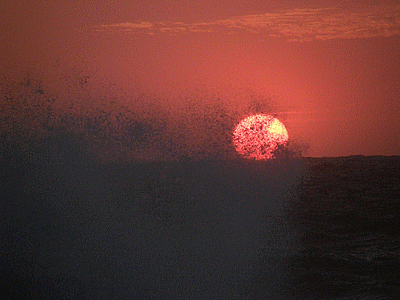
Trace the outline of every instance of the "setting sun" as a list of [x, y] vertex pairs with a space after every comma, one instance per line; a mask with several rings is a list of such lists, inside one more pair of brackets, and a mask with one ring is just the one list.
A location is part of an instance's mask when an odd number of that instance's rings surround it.
[[276, 118], [270, 115], [259, 114], [248, 117], [242, 120], [236, 127], [233, 133], [233, 141], [237, 152], [244, 158], [260, 160], [265, 159], [270, 159], [275, 157], [274, 153], [278, 148], [278, 146], [285, 145], [288, 141], [288, 133], [284, 125]]

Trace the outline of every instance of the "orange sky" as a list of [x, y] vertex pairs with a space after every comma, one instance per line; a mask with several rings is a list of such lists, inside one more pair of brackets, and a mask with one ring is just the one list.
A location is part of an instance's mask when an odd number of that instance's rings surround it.
[[[152, 145], [168, 143], [172, 140], [184, 148], [199, 152], [202, 145], [228, 143], [223, 134], [212, 131], [232, 128], [234, 122], [251, 112], [274, 113], [286, 125], [291, 140], [310, 145], [309, 156], [339, 156], [355, 154], [372, 155], [400, 155], [400, 5], [393, 1], [335, 1], [280, 1], [279, 5], [266, 4], [262, 1], [88, 1], [35, 1], [3, 1], [0, 5], [0, 71], [11, 79], [29, 71], [42, 80], [46, 92], [57, 98], [53, 105], [57, 112], [73, 106], [76, 110], [97, 111], [125, 107], [138, 121], [162, 124], [164, 140], [152, 141]], [[12, 93], [2, 87], [2, 101], [8, 101], [3, 96]], [[140, 151], [150, 151], [148, 146]], [[227, 117], [221, 117], [222, 111]]]

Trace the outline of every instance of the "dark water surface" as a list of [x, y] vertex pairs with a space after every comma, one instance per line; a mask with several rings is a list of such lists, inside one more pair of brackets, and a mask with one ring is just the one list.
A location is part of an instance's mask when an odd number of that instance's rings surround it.
[[395, 299], [400, 292], [400, 200], [400, 157], [309, 158], [269, 162], [219, 161], [202, 161], [102, 164], [92, 161], [77, 151], [55, 156], [40, 149], [29, 156], [3, 152], [1, 167], [1, 289], [8, 298], [61, 299]]
[[293, 202], [291, 214], [294, 226], [296, 226], [300, 239], [297, 245], [298, 254], [291, 258], [291, 286], [297, 299], [398, 299], [400, 292], [400, 157], [374, 157], [352, 156], [353, 157], [332, 158], [303, 159], [308, 166], [309, 172], [304, 176], [299, 189], [298, 201]]

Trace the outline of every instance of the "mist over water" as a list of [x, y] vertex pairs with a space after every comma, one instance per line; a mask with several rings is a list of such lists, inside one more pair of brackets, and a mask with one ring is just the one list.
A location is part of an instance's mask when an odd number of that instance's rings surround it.
[[292, 199], [301, 171], [300, 160], [265, 162], [234, 160], [197, 160], [150, 162], [97, 162], [77, 146], [70, 136], [59, 137], [57, 147], [46, 142], [30, 147], [28, 156], [24, 149], [10, 148], [2, 153], [2, 238], [3, 242], [2, 275], [11, 277], [10, 295], [43, 297], [54, 296], [68, 298], [73, 294], [98, 299], [123, 298], [181, 299], [194, 298], [210, 298], [214, 299], [284, 297], [286, 260], [293, 251], [295, 238], [285, 219], [285, 209]]
[[[233, 130], [244, 117], [259, 113], [265, 113], [277, 116], [276, 111], [281, 112], [279, 118], [284, 123], [285, 115], [283, 105], [278, 105], [276, 99], [268, 93], [258, 94], [254, 91], [227, 86], [215, 89], [194, 85], [181, 92], [153, 92], [145, 88], [138, 82], [132, 82], [130, 87], [119, 85], [99, 76], [90, 76], [85, 72], [71, 71], [70, 74], [61, 72], [50, 75], [41, 75], [37, 72], [21, 72], [21, 74], [5, 75], [0, 81], [2, 87], [0, 91], [1, 105], [0, 117], [5, 121], [0, 124], [0, 133], [3, 140], [19, 142], [39, 140], [52, 143], [64, 135], [69, 135], [77, 142], [84, 145], [86, 151], [99, 161], [157, 161], [191, 159], [238, 159], [232, 140]], [[299, 156], [301, 147], [292, 138], [288, 147]]]
[[400, 165], [398, 157], [291, 158], [282, 158], [270, 161], [252, 161], [240, 159], [188, 159], [165, 161], [98, 161], [75, 136], [61, 133], [56, 140], [7, 142], [2, 144], [1, 160], [1, 289], [12, 298], [29, 298], [144, 299], [185, 299], [189, 298], [234, 299], [395, 299], [399, 291], [399, 183]]
[[[89, 86], [90, 79], [82, 76], [66, 80], [69, 88], [58, 92], [32, 76], [25, 76], [22, 80], [2, 82], [0, 123], [0, 189], [1, 289], [9, 298], [160, 299], [340, 299], [360, 298], [393, 299], [399, 294], [399, 189], [400, 164], [397, 157], [301, 158], [305, 146], [290, 138], [288, 146], [275, 152], [276, 159], [267, 161], [245, 160], [235, 152], [231, 132], [245, 115], [262, 112], [272, 114], [276, 107], [271, 99], [262, 95], [240, 103], [240, 107], [228, 106], [227, 97], [204, 90], [160, 99], [148, 92], [127, 95], [108, 85], [95, 92], [99, 84]], [[175, 98], [175, 108], [155, 105]]]
[[295, 197], [295, 191], [303, 168], [295, 148], [275, 153], [281, 158], [271, 161], [253, 161], [240, 158], [233, 147], [232, 130], [244, 114], [271, 110], [266, 98], [253, 99], [246, 109], [232, 110], [224, 99], [203, 90], [174, 100], [179, 109], [155, 105], [156, 95], [136, 93], [130, 98], [111, 86], [97, 90], [99, 84], [90, 85], [90, 78], [85, 76], [69, 77], [64, 80], [64, 89], [54, 89], [45, 81], [28, 74], [18, 80], [5, 82], [2, 89], [4, 122], [1, 127], [0, 161], [2, 173], [1, 237], [3, 241], [2, 274], [5, 282], [11, 282], [8, 294], [18, 297], [85, 297], [91, 299], [206, 299], [284, 297], [286, 259], [293, 250], [295, 235], [285, 219], [286, 207]]

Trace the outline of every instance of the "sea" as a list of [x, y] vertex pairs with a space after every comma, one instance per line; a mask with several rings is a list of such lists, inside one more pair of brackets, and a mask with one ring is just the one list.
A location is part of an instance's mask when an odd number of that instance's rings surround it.
[[203, 159], [197, 160], [130, 162], [98, 162], [72, 147], [65, 147], [56, 154], [43, 147], [27, 150], [2, 147], [0, 168], [0, 225], [0, 277], [1, 294], [8, 299], [400, 299], [400, 156], [357, 156], [320, 158], [300, 157], [264, 161]]

